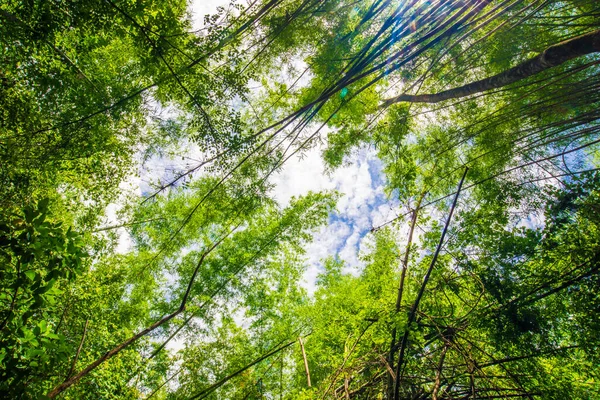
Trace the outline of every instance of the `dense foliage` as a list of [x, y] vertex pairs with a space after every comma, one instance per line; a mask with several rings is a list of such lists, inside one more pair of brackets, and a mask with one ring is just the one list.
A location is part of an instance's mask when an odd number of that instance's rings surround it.
[[[356, 398], [395, 399], [587, 399], [600, 397], [600, 160], [600, 8], [595, 0], [429, 1], [261, 0], [223, 4], [201, 22], [192, 20], [193, 2], [156, 0], [0, 0], [0, 394], [3, 398], [144, 399]], [[366, 148], [379, 162], [387, 200], [396, 215], [361, 237], [360, 267], [352, 273], [339, 253], [323, 258], [316, 282], [304, 282], [309, 246], [318, 228], [335, 223], [337, 192], [308, 193], [285, 202], [275, 196], [273, 177], [294, 157], [319, 150], [329, 172], [346, 167]], [[169, 172], [147, 176], [156, 163]], [[126, 184], [144, 179], [133, 192], [125, 192]]]

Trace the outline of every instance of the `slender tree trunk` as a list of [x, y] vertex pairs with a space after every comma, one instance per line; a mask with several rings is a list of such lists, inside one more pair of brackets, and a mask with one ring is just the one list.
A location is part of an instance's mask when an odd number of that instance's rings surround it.
[[379, 353], [379, 358], [388, 372], [392, 383], [391, 387], [393, 388], [393, 382], [396, 379], [394, 370], [392, 368], [387, 360], [380, 354]]
[[437, 400], [438, 398], [438, 394], [441, 384], [441, 380], [442, 372], [446, 354], [449, 347], [449, 343], [445, 343], [444, 347], [443, 347], [438, 366], [436, 373], [436, 375], [433, 392], [432, 393], [432, 400]]
[[157, 393], [168, 383], [174, 378], [182, 371], [183, 367], [183, 364], [182, 366], [178, 368], [179, 369], [168, 378], [160, 385], [149, 395], [143, 400], [148, 400], [152, 398]]
[[446, 100], [460, 98], [474, 94], [502, 87], [537, 74], [576, 58], [589, 54], [600, 52], [600, 29], [592, 32], [567, 40], [549, 47], [538, 55], [514, 67], [493, 76], [458, 87], [433, 94], [427, 94], [415, 95], [405, 94], [385, 100], [380, 107], [385, 108], [393, 104], [400, 102], [423, 103], [436, 103]]
[[347, 376], [346, 376], [344, 380], [344, 390], [345, 396], [347, 400], [350, 400], [350, 396], [348, 388], [349, 388], [349, 380]]
[[93, 233], [116, 229], [124, 227], [127, 227], [145, 223], [157, 221], [167, 219], [166, 218], [159, 218], [154, 218], [141, 221], [137, 221], [119, 224], [117, 225], [108, 226], [96, 229], [91, 231]]
[[203, 398], [227, 382], [257, 364], [271, 356], [289, 347], [297, 341], [295, 340], [284, 345], [269, 352], [228, 376], [220, 380], [214, 384], [196, 394], [188, 399], [191, 400]]
[[284, 353], [282, 353], [281, 360], [280, 372], [279, 381], [279, 399], [282, 400], [283, 400], [283, 379], [284, 359]]
[[412, 241], [418, 215], [423, 200], [427, 192], [423, 191], [420, 196], [417, 202], [412, 216], [408, 239], [406, 248], [402, 262], [402, 267], [401, 278], [399, 284], [398, 290], [398, 294], [395, 307], [396, 312], [399, 312], [403, 295], [404, 284], [407, 270], [410, 252], [412, 245]]
[[[395, 312], [398, 313], [400, 309], [403, 295], [403, 290], [410, 252], [412, 245], [412, 241], [418, 215], [421, 205], [426, 193], [424, 190], [420, 196], [414, 208], [411, 220], [406, 248], [402, 262], [401, 269], [402, 267], [395, 308]], [[393, 372], [394, 361], [393, 357], [395, 352], [397, 331], [395, 326], [392, 331], [392, 338], [391, 340], [387, 363]], [[392, 372], [388, 378], [388, 398], [393, 397], [393, 388], [395, 381], [395, 376]]]
[[471, 389], [471, 399], [475, 399], [476, 397], [476, 391], [474, 375], [474, 367], [470, 366], [469, 369], [470, 391]]
[[304, 364], [306, 374], [307, 378], [307, 386], [311, 388], [311, 384], [310, 373], [307, 359], [304, 346], [303, 341], [301, 337], [299, 337], [298, 340], [301, 348]]
[[[320, 400], [324, 400], [335, 382], [337, 378], [342, 371], [351, 355], [354, 351], [357, 345], [360, 341], [366, 332], [376, 321], [372, 321], [367, 327], [365, 327], [357, 338], [349, 351], [344, 358], [342, 363], [333, 377], [329, 386], [323, 393]], [[382, 358], [387, 366], [385, 359]]]
[[66, 380], [61, 384], [52, 389], [46, 397], [53, 398], [60, 394], [107, 360], [113, 357], [142, 337], [155, 330], [180, 314], [185, 310], [188, 299], [197, 274], [205, 259], [229, 234], [229, 233], [212, 244], [202, 255], [191, 277], [186, 291], [184, 295], [179, 308], [171, 314], [165, 316], [145, 329], [139, 332], [105, 353], [78, 373]]

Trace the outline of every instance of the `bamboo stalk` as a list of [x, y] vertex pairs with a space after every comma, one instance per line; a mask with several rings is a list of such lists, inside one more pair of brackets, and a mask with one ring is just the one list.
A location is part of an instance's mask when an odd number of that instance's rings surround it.
[[302, 337], [299, 337], [298, 339], [301, 349], [304, 362], [304, 365], [307, 378], [307, 383], [308, 387], [311, 387], [311, 384], [310, 373], [307, 359], [305, 349], [303, 342]]

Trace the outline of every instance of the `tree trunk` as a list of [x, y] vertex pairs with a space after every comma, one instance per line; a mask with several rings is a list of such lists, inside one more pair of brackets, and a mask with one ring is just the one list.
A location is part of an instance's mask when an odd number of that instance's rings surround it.
[[438, 394], [441, 384], [441, 380], [443, 367], [445, 359], [446, 354], [449, 347], [449, 342], [448, 342], [444, 344], [440, 358], [437, 371], [436, 370], [436, 375], [433, 392], [432, 393], [432, 400], [438, 400]]
[[198, 393], [188, 399], [191, 400], [207, 397], [206, 396], [233, 378], [241, 374], [250, 368], [271, 356], [289, 347], [297, 341], [295, 340], [291, 341], [284, 345], [271, 351], [257, 359], [248, 364], [235, 372], [220, 380], [214, 384], [204, 389]]
[[[401, 267], [401, 276], [399, 284], [396, 302], [395, 311], [397, 314], [400, 310], [403, 294], [404, 285], [412, 242], [414, 232], [418, 215], [422, 202], [427, 192], [424, 189], [417, 202], [412, 214], [407, 243]], [[392, 370], [394, 366], [394, 355], [396, 348], [396, 339], [397, 331], [395, 326], [392, 331], [392, 340], [391, 340], [387, 363]], [[393, 398], [393, 389], [395, 382], [395, 376], [393, 371], [388, 378], [388, 398]]]
[[385, 100], [379, 108], [385, 108], [393, 104], [400, 102], [423, 103], [436, 103], [446, 100], [460, 98], [474, 94], [502, 87], [537, 74], [573, 59], [589, 54], [600, 52], [600, 29], [592, 32], [567, 40], [549, 47], [538, 55], [512, 68], [490, 77], [455, 88], [432, 94], [426, 94], [416, 95], [404, 94]]
[[298, 339], [301, 349], [304, 363], [305, 371], [307, 378], [307, 386], [311, 388], [311, 384], [310, 373], [307, 359], [304, 346], [303, 341], [301, 337], [298, 338]]
[[61, 384], [52, 389], [47, 395], [50, 399], [55, 397], [77, 382], [101, 364], [116, 355], [121, 351], [136, 341], [141, 337], [151, 332], [176, 316], [184, 310], [180, 309], [175, 312], [164, 317], [152, 325], [126, 340], [117, 346], [105, 353], [99, 358], [90, 364], [80, 372], [66, 380]]
[[211, 253], [229, 234], [229, 233], [212, 244], [202, 255], [193, 273], [179, 308], [171, 314], [165, 316], [145, 329], [139, 332], [105, 353], [78, 373], [64, 381], [63, 383], [53, 388], [46, 396], [50, 398], [54, 398], [84, 377], [101, 364], [118, 354], [124, 349], [139, 339], [163, 325], [185, 311], [189, 296], [197, 274], [207, 255]]

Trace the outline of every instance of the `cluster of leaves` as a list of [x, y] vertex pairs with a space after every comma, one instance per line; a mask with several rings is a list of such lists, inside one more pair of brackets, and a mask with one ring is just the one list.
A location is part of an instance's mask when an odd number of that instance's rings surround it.
[[58, 305], [60, 296], [64, 294], [64, 288], [85, 270], [87, 256], [80, 235], [70, 229], [65, 230], [60, 222], [54, 222], [49, 218], [48, 199], [44, 199], [35, 205], [25, 207], [21, 214], [8, 215], [0, 224], [0, 250], [3, 266], [0, 276], [2, 291], [0, 299], [2, 310], [0, 329], [1, 333], [0, 368], [2, 376], [2, 392], [17, 395], [25, 390], [33, 375], [46, 375], [52, 372], [53, 358], [66, 359], [70, 356], [64, 335], [57, 334], [58, 328], [51, 323], [52, 317], [59, 312]]

